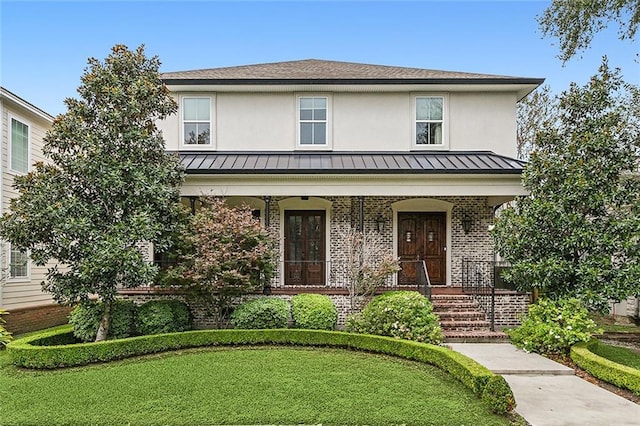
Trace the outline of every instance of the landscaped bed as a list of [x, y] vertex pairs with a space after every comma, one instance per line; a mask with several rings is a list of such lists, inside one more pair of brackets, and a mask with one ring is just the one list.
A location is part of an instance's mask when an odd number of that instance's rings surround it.
[[493, 414], [474, 393], [450, 375], [433, 366], [392, 357], [339, 349], [260, 346], [190, 349], [135, 358], [104, 364], [49, 371], [21, 370], [9, 365], [8, 352], [0, 353], [0, 395], [3, 424], [329, 424], [451, 424], [496, 425], [509, 423], [507, 418]]

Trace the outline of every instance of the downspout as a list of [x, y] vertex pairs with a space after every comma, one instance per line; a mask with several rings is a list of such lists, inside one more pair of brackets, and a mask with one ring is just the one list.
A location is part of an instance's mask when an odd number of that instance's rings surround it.
[[363, 233], [364, 233], [364, 199], [363, 195], [358, 197], [359, 207], [359, 231]]

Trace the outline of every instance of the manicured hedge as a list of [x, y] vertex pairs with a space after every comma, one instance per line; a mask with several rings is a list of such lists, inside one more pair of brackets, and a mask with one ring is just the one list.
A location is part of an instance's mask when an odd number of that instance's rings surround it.
[[616, 363], [591, 352], [590, 347], [598, 342], [594, 340], [595, 341], [579, 343], [573, 346], [570, 353], [571, 359], [579, 366], [595, 377], [617, 386], [631, 390], [635, 394], [640, 395], [640, 370]]
[[338, 317], [338, 312], [335, 306], [329, 297], [325, 295], [315, 294], [303, 294], [294, 295], [291, 301], [291, 310], [295, 328], [323, 330], [334, 330]]
[[261, 297], [259, 298], [247, 301], [239, 305], [234, 311], [231, 317], [231, 322], [236, 329], [273, 329], [286, 328], [289, 316], [289, 303], [283, 299], [268, 297]]
[[[446, 347], [388, 337], [332, 331], [292, 329], [250, 330], [233, 329], [199, 330], [180, 333], [159, 334], [99, 342], [52, 346], [38, 346], [44, 343], [65, 339], [65, 335], [72, 335], [71, 326], [19, 339], [9, 344], [7, 348], [14, 364], [21, 367], [40, 369], [50, 369], [62, 367], [68, 367], [115, 360], [135, 356], [193, 347], [232, 345], [259, 345], [263, 344], [337, 347], [390, 355], [434, 365], [451, 374], [474, 392], [478, 397], [482, 397], [487, 385], [495, 376], [491, 371], [469, 358]], [[503, 390], [500, 394], [486, 401], [497, 413], [500, 407], [511, 406], [512, 400], [503, 401], [503, 396], [512, 398], [512, 394]]]

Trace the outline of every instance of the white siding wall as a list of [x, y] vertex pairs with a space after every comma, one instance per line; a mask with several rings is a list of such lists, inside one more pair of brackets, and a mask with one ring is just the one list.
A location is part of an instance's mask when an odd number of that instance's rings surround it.
[[[329, 94], [331, 101], [330, 124], [334, 151], [410, 151], [412, 146], [413, 112], [414, 93], [357, 93], [337, 92]], [[220, 151], [290, 151], [296, 149], [296, 93], [231, 93], [217, 92], [215, 96], [214, 120], [216, 149]], [[516, 125], [515, 120], [516, 94], [508, 92], [463, 93], [454, 92], [447, 94], [449, 117], [449, 150], [490, 150], [500, 154], [513, 157], [516, 153]], [[165, 138], [169, 150], [185, 149], [179, 145], [180, 131], [180, 112], [158, 124]], [[195, 146], [194, 150], [205, 150], [204, 146]], [[179, 101], [179, 93], [174, 96]]]
[[[2, 102], [1, 149], [2, 171], [1, 175], [2, 193], [1, 205], [3, 213], [9, 206], [10, 200], [18, 195], [12, 187], [15, 174], [9, 172], [9, 154], [8, 150], [10, 126], [9, 117], [11, 116], [30, 126], [30, 159], [31, 163], [44, 160], [42, 153], [42, 140], [50, 124], [27, 110], [5, 99]], [[7, 242], [0, 242], [1, 250], [0, 263], [2, 272], [0, 283], [3, 286], [1, 290], [0, 306], [5, 309], [13, 309], [37, 306], [50, 304], [52, 300], [51, 295], [41, 292], [41, 282], [45, 279], [46, 268], [36, 267], [32, 263], [29, 267], [30, 275], [28, 280], [7, 280], [8, 274], [8, 263]]]

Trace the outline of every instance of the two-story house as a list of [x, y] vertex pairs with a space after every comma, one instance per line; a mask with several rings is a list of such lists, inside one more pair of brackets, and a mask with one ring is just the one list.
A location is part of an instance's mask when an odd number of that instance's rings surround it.
[[403, 270], [387, 283], [390, 288], [416, 288], [424, 268], [434, 288], [456, 289], [470, 279], [468, 264], [494, 260], [494, 251], [488, 228], [492, 225], [495, 207], [524, 193], [520, 180], [524, 163], [516, 159], [516, 103], [544, 81], [539, 79], [373, 65], [310, 59], [296, 61], [166, 73], [161, 76], [180, 106], [177, 114], [159, 123], [169, 150], [179, 152], [188, 173], [181, 193], [188, 200], [204, 194], [223, 196], [232, 204], [246, 203], [256, 210], [264, 224], [279, 233], [280, 271], [271, 285], [271, 294], [291, 294], [306, 291], [329, 294], [339, 306], [345, 280], [337, 272], [343, 259], [341, 232], [350, 227], [381, 233], [390, 251], [401, 259]]
[[[41, 284], [48, 268], [35, 266], [29, 259], [28, 253], [14, 249], [9, 243], [3, 242], [1, 246], [0, 265], [0, 308], [5, 309], [10, 313], [5, 318], [10, 331], [18, 333], [65, 323], [69, 308], [55, 304], [49, 294], [42, 291]], [[44, 160], [42, 152], [42, 142], [45, 134], [52, 124], [54, 117], [6, 89], [0, 86], [0, 134], [1, 138], [0, 161], [0, 210], [4, 213], [9, 206], [10, 200], [18, 195], [13, 186], [14, 178], [29, 172], [33, 163]]]

